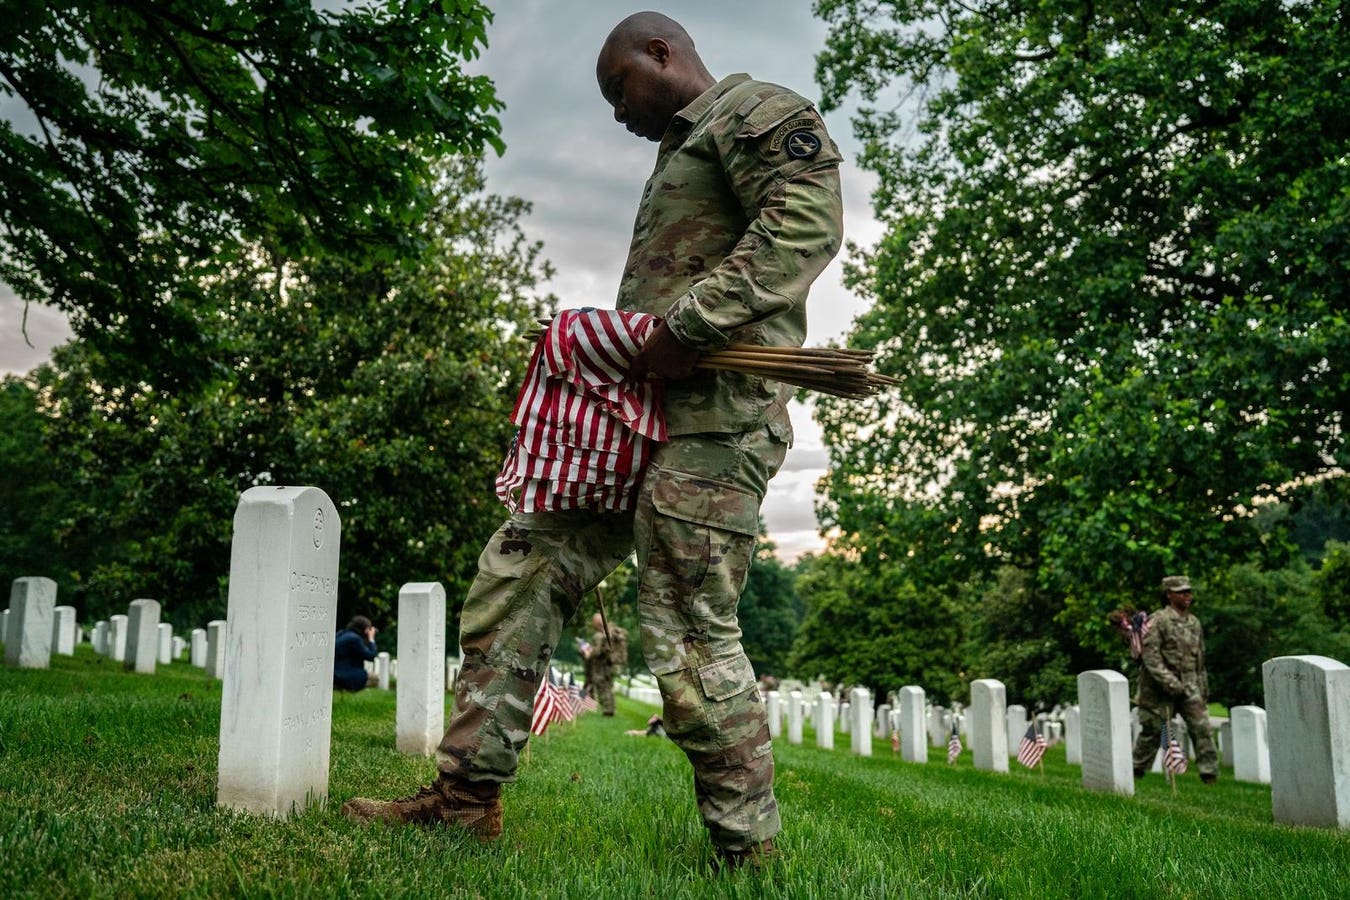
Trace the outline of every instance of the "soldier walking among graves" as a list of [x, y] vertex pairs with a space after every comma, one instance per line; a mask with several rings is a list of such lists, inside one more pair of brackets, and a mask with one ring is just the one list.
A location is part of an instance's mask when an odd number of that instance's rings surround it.
[[593, 695], [605, 716], [615, 715], [614, 683], [617, 676], [627, 664], [627, 631], [618, 625], [607, 626], [601, 614], [596, 613], [591, 621], [594, 632], [588, 648], [585, 652], [588, 676], [593, 682]]
[[768, 723], [740, 637], [736, 610], [753, 555], [762, 500], [791, 440], [787, 385], [746, 374], [695, 368], [700, 354], [734, 342], [797, 348], [805, 341], [807, 290], [840, 248], [842, 222], [837, 149], [811, 103], [785, 88], [736, 75], [715, 81], [682, 26], [659, 13], [638, 13], [618, 23], [601, 48], [595, 71], [602, 95], [627, 131], [659, 144], [655, 168], [641, 198], [616, 306], [662, 318], [630, 365], [629, 378], [664, 380], [663, 412], [669, 439], [654, 450], [633, 509], [620, 513], [588, 509], [514, 513], [487, 544], [461, 616], [462, 668], [453, 717], [439, 749], [439, 776], [431, 787], [400, 801], [351, 800], [343, 811], [357, 820], [458, 824], [487, 839], [502, 831], [501, 784], [515, 779], [518, 754], [528, 740], [532, 701], [564, 625], [589, 591], [636, 549], [642, 648], [663, 696], [665, 729], [693, 765], [696, 800], [719, 863], [759, 865], [770, 857], [780, 824]]
[[1199, 621], [1190, 611], [1194, 593], [1186, 576], [1168, 576], [1161, 581], [1166, 606], [1151, 615], [1144, 635], [1137, 700], [1141, 729], [1133, 750], [1134, 776], [1139, 779], [1148, 771], [1160, 745], [1163, 726], [1176, 713], [1182, 716], [1195, 749], [1198, 771], [1205, 784], [1217, 781], [1218, 761], [1209, 723], [1207, 676], [1205, 668], [1203, 630]]

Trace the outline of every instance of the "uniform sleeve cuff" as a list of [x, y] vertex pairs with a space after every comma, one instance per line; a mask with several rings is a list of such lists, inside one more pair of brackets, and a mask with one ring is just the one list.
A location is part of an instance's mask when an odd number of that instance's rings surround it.
[[672, 333], [682, 342], [700, 350], [714, 350], [725, 346], [729, 341], [729, 337], [711, 324], [705, 317], [696, 296], [691, 292], [674, 303], [666, 315], [665, 320]]

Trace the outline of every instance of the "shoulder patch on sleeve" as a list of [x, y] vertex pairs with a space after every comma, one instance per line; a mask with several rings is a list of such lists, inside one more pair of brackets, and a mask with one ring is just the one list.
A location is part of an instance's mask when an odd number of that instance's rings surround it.
[[[786, 92], [768, 97], [747, 112], [737, 136], [744, 138], [756, 138], [764, 135], [777, 126], [782, 125], [789, 117], [798, 118], [807, 117], [794, 115], [809, 110], [810, 105], [808, 101], [796, 94]], [[809, 119], [814, 124], [815, 118]]]

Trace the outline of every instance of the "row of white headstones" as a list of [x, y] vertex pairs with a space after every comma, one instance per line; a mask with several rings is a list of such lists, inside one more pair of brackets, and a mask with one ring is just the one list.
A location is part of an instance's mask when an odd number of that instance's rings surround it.
[[[224, 679], [224, 636], [227, 620], [215, 620], [190, 632], [190, 641], [176, 634], [172, 624], [160, 621], [161, 605], [150, 598], [131, 601], [127, 614], [116, 614], [95, 623], [88, 637], [93, 650], [137, 673], [154, 675], [158, 665], [168, 665], [188, 652], [191, 665], [201, 668], [217, 680]], [[13, 618], [9, 608], [0, 612], [0, 642], [15, 649], [7, 664], [21, 668], [47, 668], [52, 654], [71, 656], [86, 636], [77, 621], [74, 607], [54, 605], [58, 585], [46, 577], [27, 577], [14, 580], [11, 591], [11, 604], [15, 610]], [[389, 690], [397, 675], [397, 659], [382, 651], [365, 667], [376, 675], [379, 689]], [[453, 690], [460, 663], [457, 657], [446, 657], [446, 690]], [[8, 634], [11, 619], [16, 627], [13, 638]]]
[[[216, 626], [215, 663], [223, 680], [217, 801], [222, 806], [283, 817], [326, 802], [331, 736], [333, 638], [336, 624], [340, 520], [326, 493], [313, 487], [257, 487], [242, 494], [234, 519], [227, 618]], [[1266, 661], [1263, 672], [1270, 735], [1268, 762], [1274, 819], [1282, 823], [1350, 828], [1350, 667], [1322, 656], [1288, 656]], [[438, 583], [410, 583], [400, 590], [396, 745], [401, 752], [431, 755], [443, 732], [445, 678], [445, 590]], [[1066, 719], [1066, 742], [1076, 747], [1085, 789], [1134, 794], [1128, 681], [1118, 671], [1094, 670], [1078, 675], [1078, 715]], [[55, 584], [48, 579], [17, 579], [4, 633], [7, 665], [30, 666], [38, 645], [64, 641], [64, 628], [54, 625]], [[971, 706], [964, 717], [975, 768], [1007, 773], [1010, 746], [1005, 686], [993, 678], [971, 682]], [[163, 646], [157, 601], [133, 601], [127, 617], [128, 667], [140, 671], [143, 657], [151, 668]], [[926, 762], [925, 691], [916, 685], [898, 691], [902, 759]], [[846, 727], [855, 754], [870, 755], [874, 721], [873, 698], [865, 688], [850, 692]], [[828, 692], [820, 693], [813, 708], [818, 746], [833, 749], [837, 705]], [[800, 692], [791, 692], [786, 703], [789, 743], [801, 743], [805, 702]], [[1233, 721], [1235, 747], [1261, 728], [1260, 709]], [[780, 697], [769, 695], [771, 731], [781, 733]], [[629, 695], [659, 702], [655, 687], [636, 685]]]
[[[222, 681], [217, 804], [269, 816], [288, 816], [326, 803], [331, 743], [333, 644], [336, 623], [340, 521], [333, 503], [322, 490], [310, 487], [257, 487], [242, 494], [234, 519], [226, 619], [193, 631], [193, 661]], [[395, 745], [403, 753], [431, 756], [443, 735], [448, 664], [445, 653], [446, 599], [442, 584], [417, 581], [400, 589]], [[55, 607], [56, 584], [49, 578], [16, 578], [0, 634], [5, 640], [5, 664], [22, 668], [47, 668], [52, 653], [72, 653], [77, 634], [72, 607]], [[182, 651], [167, 623], [160, 623], [160, 603], [149, 599], [132, 601], [126, 616], [113, 616], [92, 634], [96, 650], [123, 662], [130, 671], [154, 674], [156, 663]]]
[[[1232, 707], [1227, 744], [1231, 744], [1235, 780], [1271, 784], [1273, 819], [1284, 824], [1350, 828], [1350, 667], [1323, 656], [1286, 656], [1269, 660], [1262, 666], [1267, 709], [1253, 706]], [[1007, 705], [1005, 684], [993, 678], [971, 681], [971, 706], [958, 715], [928, 704], [920, 686], [904, 686], [897, 694], [898, 711], [883, 703], [874, 710], [873, 694], [864, 688], [853, 688], [846, 700], [835, 699], [830, 692], [770, 691], [763, 693], [771, 736], [780, 737], [786, 727], [788, 744], [802, 744], [804, 721], [812, 721], [818, 748], [834, 749], [836, 731], [849, 734], [852, 754], [871, 757], [873, 736], [885, 736], [888, 726], [898, 732], [902, 760], [926, 764], [929, 746], [945, 747], [954, 724], [968, 743], [976, 769], [1005, 773], [1028, 726], [1025, 707]], [[1061, 711], [1067, 762], [1082, 766], [1082, 784], [1085, 789], [1134, 795], [1132, 742], [1139, 728], [1131, 716], [1128, 679], [1113, 670], [1093, 670], [1078, 675], [1078, 704]], [[627, 690], [632, 699], [660, 705], [660, 692], [649, 682], [637, 678]], [[1161, 747], [1153, 768], [1160, 769]]]

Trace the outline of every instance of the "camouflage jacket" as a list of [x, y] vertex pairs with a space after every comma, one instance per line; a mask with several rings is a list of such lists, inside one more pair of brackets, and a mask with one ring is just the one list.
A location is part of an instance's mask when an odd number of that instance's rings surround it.
[[[839, 250], [842, 237], [842, 210], [838, 172], [840, 155], [812, 104], [790, 90], [732, 74], [702, 94], [675, 116], [661, 143], [654, 170], [644, 190], [617, 299], [617, 308], [665, 316], [675, 335], [690, 346], [712, 351], [730, 342], [801, 347], [806, 337], [806, 300], [810, 285]], [[786, 386], [753, 376], [700, 370], [693, 377], [666, 385], [664, 410], [670, 433], [739, 432], [767, 422], [783, 441], [792, 437], [784, 405], [791, 392]]]
[[589, 658], [593, 665], [597, 665], [621, 668], [627, 665], [627, 643], [628, 635], [626, 629], [616, 625], [609, 625], [609, 641], [607, 645], [604, 630], [597, 631], [592, 635], [591, 642], [592, 650]]
[[1208, 699], [1207, 676], [1205, 669], [1203, 629], [1198, 619], [1191, 613], [1183, 615], [1168, 605], [1150, 615], [1148, 632], [1144, 637], [1140, 671], [1138, 704], [1142, 706], [1159, 708], [1167, 704], [1179, 705], [1187, 697], [1197, 696]]

